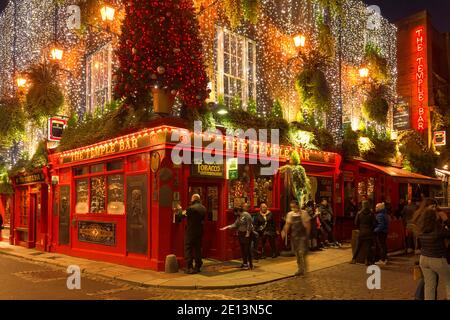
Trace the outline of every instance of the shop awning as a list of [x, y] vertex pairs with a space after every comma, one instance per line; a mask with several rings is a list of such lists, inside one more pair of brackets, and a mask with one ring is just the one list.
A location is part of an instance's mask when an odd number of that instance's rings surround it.
[[406, 170], [396, 167], [384, 166], [366, 162], [360, 162], [359, 165], [370, 170], [380, 172], [393, 177], [396, 182], [403, 183], [418, 184], [439, 185], [442, 183], [440, 179], [438, 179], [410, 172]]

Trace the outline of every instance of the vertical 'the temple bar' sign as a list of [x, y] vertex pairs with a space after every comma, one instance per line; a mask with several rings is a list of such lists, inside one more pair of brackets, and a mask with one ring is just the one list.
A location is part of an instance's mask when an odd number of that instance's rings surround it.
[[425, 27], [421, 26], [414, 31], [414, 46], [416, 54], [415, 57], [415, 77], [416, 91], [413, 97], [413, 128], [421, 132], [428, 128], [428, 108], [427, 103], [428, 105], [427, 64], [427, 54], [426, 31]]

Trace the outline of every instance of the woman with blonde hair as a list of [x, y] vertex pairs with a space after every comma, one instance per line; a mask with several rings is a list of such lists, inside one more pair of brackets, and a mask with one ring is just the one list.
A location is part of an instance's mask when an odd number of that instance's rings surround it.
[[376, 205], [376, 223], [374, 231], [376, 236], [376, 261], [383, 265], [387, 264], [387, 237], [389, 229], [389, 218], [386, 211], [385, 205], [384, 203], [380, 203]]

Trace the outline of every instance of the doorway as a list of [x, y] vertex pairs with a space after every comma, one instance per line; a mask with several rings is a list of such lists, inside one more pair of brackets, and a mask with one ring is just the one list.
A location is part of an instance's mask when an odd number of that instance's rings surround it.
[[222, 213], [221, 200], [221, 185], [218, 183], [191, 183], [189, 187], [189, 201], [193, 194], [199, 194], [201, 199], [201, 203], [205, 206], [207, 213], [205, 217], [203, 232], [202, 251], [202, 257], [218, 258], [218, 254], [219, 224], [218, 226], [219, 217]]

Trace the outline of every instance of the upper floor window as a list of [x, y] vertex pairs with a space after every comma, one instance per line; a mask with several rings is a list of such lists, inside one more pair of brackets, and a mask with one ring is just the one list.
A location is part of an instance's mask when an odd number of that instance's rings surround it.
[[243, 107], [245, 110], [250, 99], [256, 102], [256, 46], [255, 42], [240, 35], [234, 33], [224, 28], [219, 27], [217, 30], [216, 45], [216, 86], [217, 96], [223, 96], [225, 104], [229, 107], [232, 103], [233, 99], [239, 99], [236, 101], [241, 101]]
[[93, 113], [96, 108], [103, 108], [105, 104], [111, 101], [112, 89], [112, 48], [111, 44], [108, 44], [87, 57], [86, 78], [87, 96], [87, 111]]

